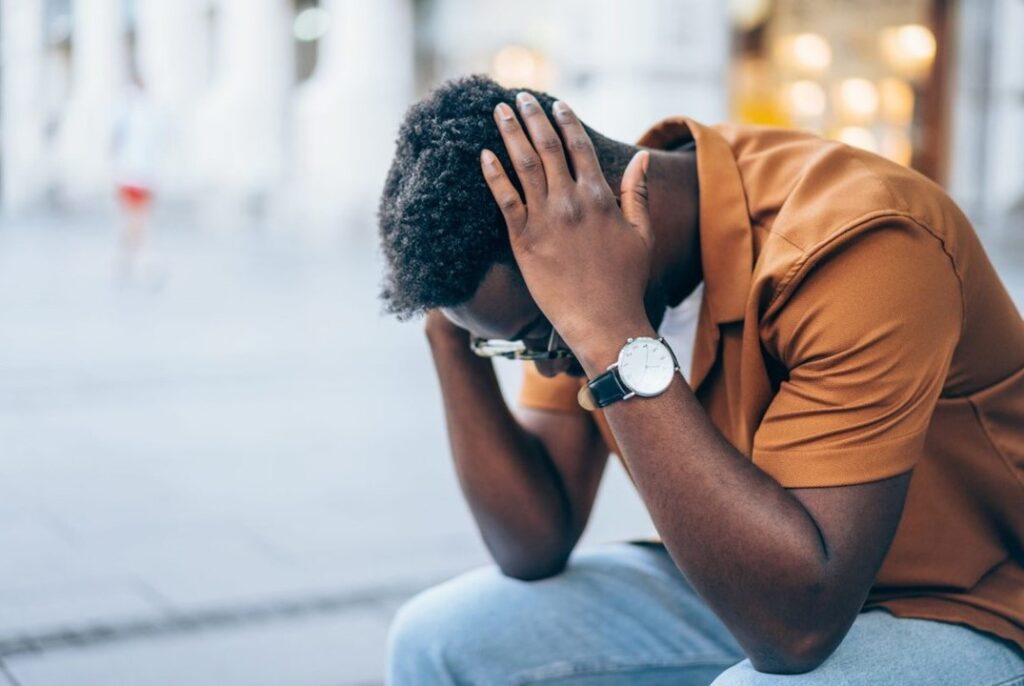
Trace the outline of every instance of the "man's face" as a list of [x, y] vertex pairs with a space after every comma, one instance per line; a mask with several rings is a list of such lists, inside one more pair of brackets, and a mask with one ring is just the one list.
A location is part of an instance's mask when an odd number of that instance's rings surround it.
[[[552, 336], [552, 327], [535, 303], [518, 271], [507, 265], [497, 264], [492, 267], [471, 300], [461, 305], [443, 310], [444, 314], [457, 325], [469, 331], [471, 335], [479, 338], [523, 341], [529, 349], [542, 350], [548, 347]], [[533, 362], [542, 375], [550, 377], [563, 373], [582, 378], [585, 373], [576, 358], [537, 360]], [[655, 327], [659, 326], [666, 310], [662, 289], [649, 287], [645, 300], [648, 316]], [[554, 346], [564, 348], [565, 344], [555, 331]]]

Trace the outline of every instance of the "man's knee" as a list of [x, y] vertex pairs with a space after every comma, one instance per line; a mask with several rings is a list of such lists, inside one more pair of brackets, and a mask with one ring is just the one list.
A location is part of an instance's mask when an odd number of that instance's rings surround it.
[[711, 686], [760, 686], [765, 682], [759, 679], [765, 676], [754, 669], [748, 659], [744, 660], [726, 670], [713, 681]]
[[846, 683], [843, 675], [837, 674], [835, 670], [824, 666], [812, 671], [800, 674], [772, 674], [759, 672], [754, 668], [749, 660], [744, 660], [726, 670], [713, 681], [711, 686], [823, 686], [836, 683]]
[[433, 588], [422, 592], [402, 605], [392, 622], [389, 632], [388, 643], [389, 683], [403, 683], [398, 675], [403, 671], [410, 673], [421, 673], [426, 670], [435, 671], [443, 668], [443, 660], [440, 653], [440, 641], [428, 609], [436, 604], [429, 599]]
[[503, 585], [514, 582], [505, 578], [493, 567], [470, 572], [422, 592], [403, 605], [397, 613], [390, 630], [388, 644], [389, 683], [399, 684], [418, 682], [402, 676], [418, 677], [419, 683], [452, 683], [473, 669], [474, 661], [490, 653], [485, 643], [491, 633], [486, 625], [498, 619], [505, 594], [501, 590]]
[[393, 677], [389, 682], [405, 683], [398, 675], [404, 672], [413, 675], [440, 677], [447, 670], [445, 653], [459, 642], [459, 633], [469, 628], [455, 617], [460, 613], [458, 599], [453, 597], [448, 582], [423, 591], [405, 603], [398, 611], [390, 628], [388, 642], [388, 655], [389, 669]]

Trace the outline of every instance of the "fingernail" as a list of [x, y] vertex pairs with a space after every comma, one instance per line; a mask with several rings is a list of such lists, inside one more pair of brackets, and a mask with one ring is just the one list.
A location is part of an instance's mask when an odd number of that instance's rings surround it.
[[493, 152], [487, 149], [483, 149], [481, 152], [481, 158], [484, 164], [492, 164], [496, 161], [496, 157]]
[[534, 105], [534, 99], [532, 95], [526, 92], [519, 92], [516, 97], [517, 103], [522, 110], [526, 111], [531, 109]]
[[568, 121], [570, 116], [571, 110], [563, 101], [554, 101], [552, 108], [555, 115], [558, 120], [564, 122]]
[[506, 120], [514, 118], [514, 113], [510, 106], [504, 103], [499, 103], [496, 107], [496, 111], [501, 118]]

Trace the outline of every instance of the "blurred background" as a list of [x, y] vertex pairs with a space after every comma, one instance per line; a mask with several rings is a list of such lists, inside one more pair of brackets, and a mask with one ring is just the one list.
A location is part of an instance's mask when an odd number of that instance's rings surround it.
[[[632, 141], [658, 118], [674, 114], [802, 128], [883, 154], [942, 183], [968, 213], [1019, 306], [1024, 294], [1024, 0], [732, 0], [560, 0], [2, 0], [0, 15], [0, 686], [68, 684], [380, 684], [387, 624], [398, 605], [417, 590], [487, 560], [450, 469], [437, 390], [420, 326], [381, 317], [374, 211], [403, 110], [445, 78], [484, 71], [505, 84], [546, 89], [569, 101], [588, 123], [609, 136]], [[652, 527], [621, 469], [612, 466], [584, 543], [647, 536]], [[518, 386], [518, 367], [509, 362], [498, 369], [509, 394]]]

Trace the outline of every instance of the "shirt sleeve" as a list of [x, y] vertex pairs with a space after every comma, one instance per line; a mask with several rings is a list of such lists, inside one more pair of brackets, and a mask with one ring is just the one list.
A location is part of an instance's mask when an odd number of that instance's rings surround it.
[[752, 461], [784, 486], [792, 488], [847, 485], [884, 479], [910, 470], [921, 455], [929, 422], [944, 384], [961, 329], [963, 315], [960, 283], [951, 261], [940, 241], [922, 227], [897, 225], [868, 231], [832, 249], [812, 266], [771, 320], [762, 323], [762, 338], [788, 371], [754, 436]]
[[524, 377], [519, 396], [519, 405], [526, 408], [563, 412], [586, 412], [578, 405], [577, 396], [583, 380], [564, 374], [549, 378], [540, 374], [533, 363], [524, 363]]

